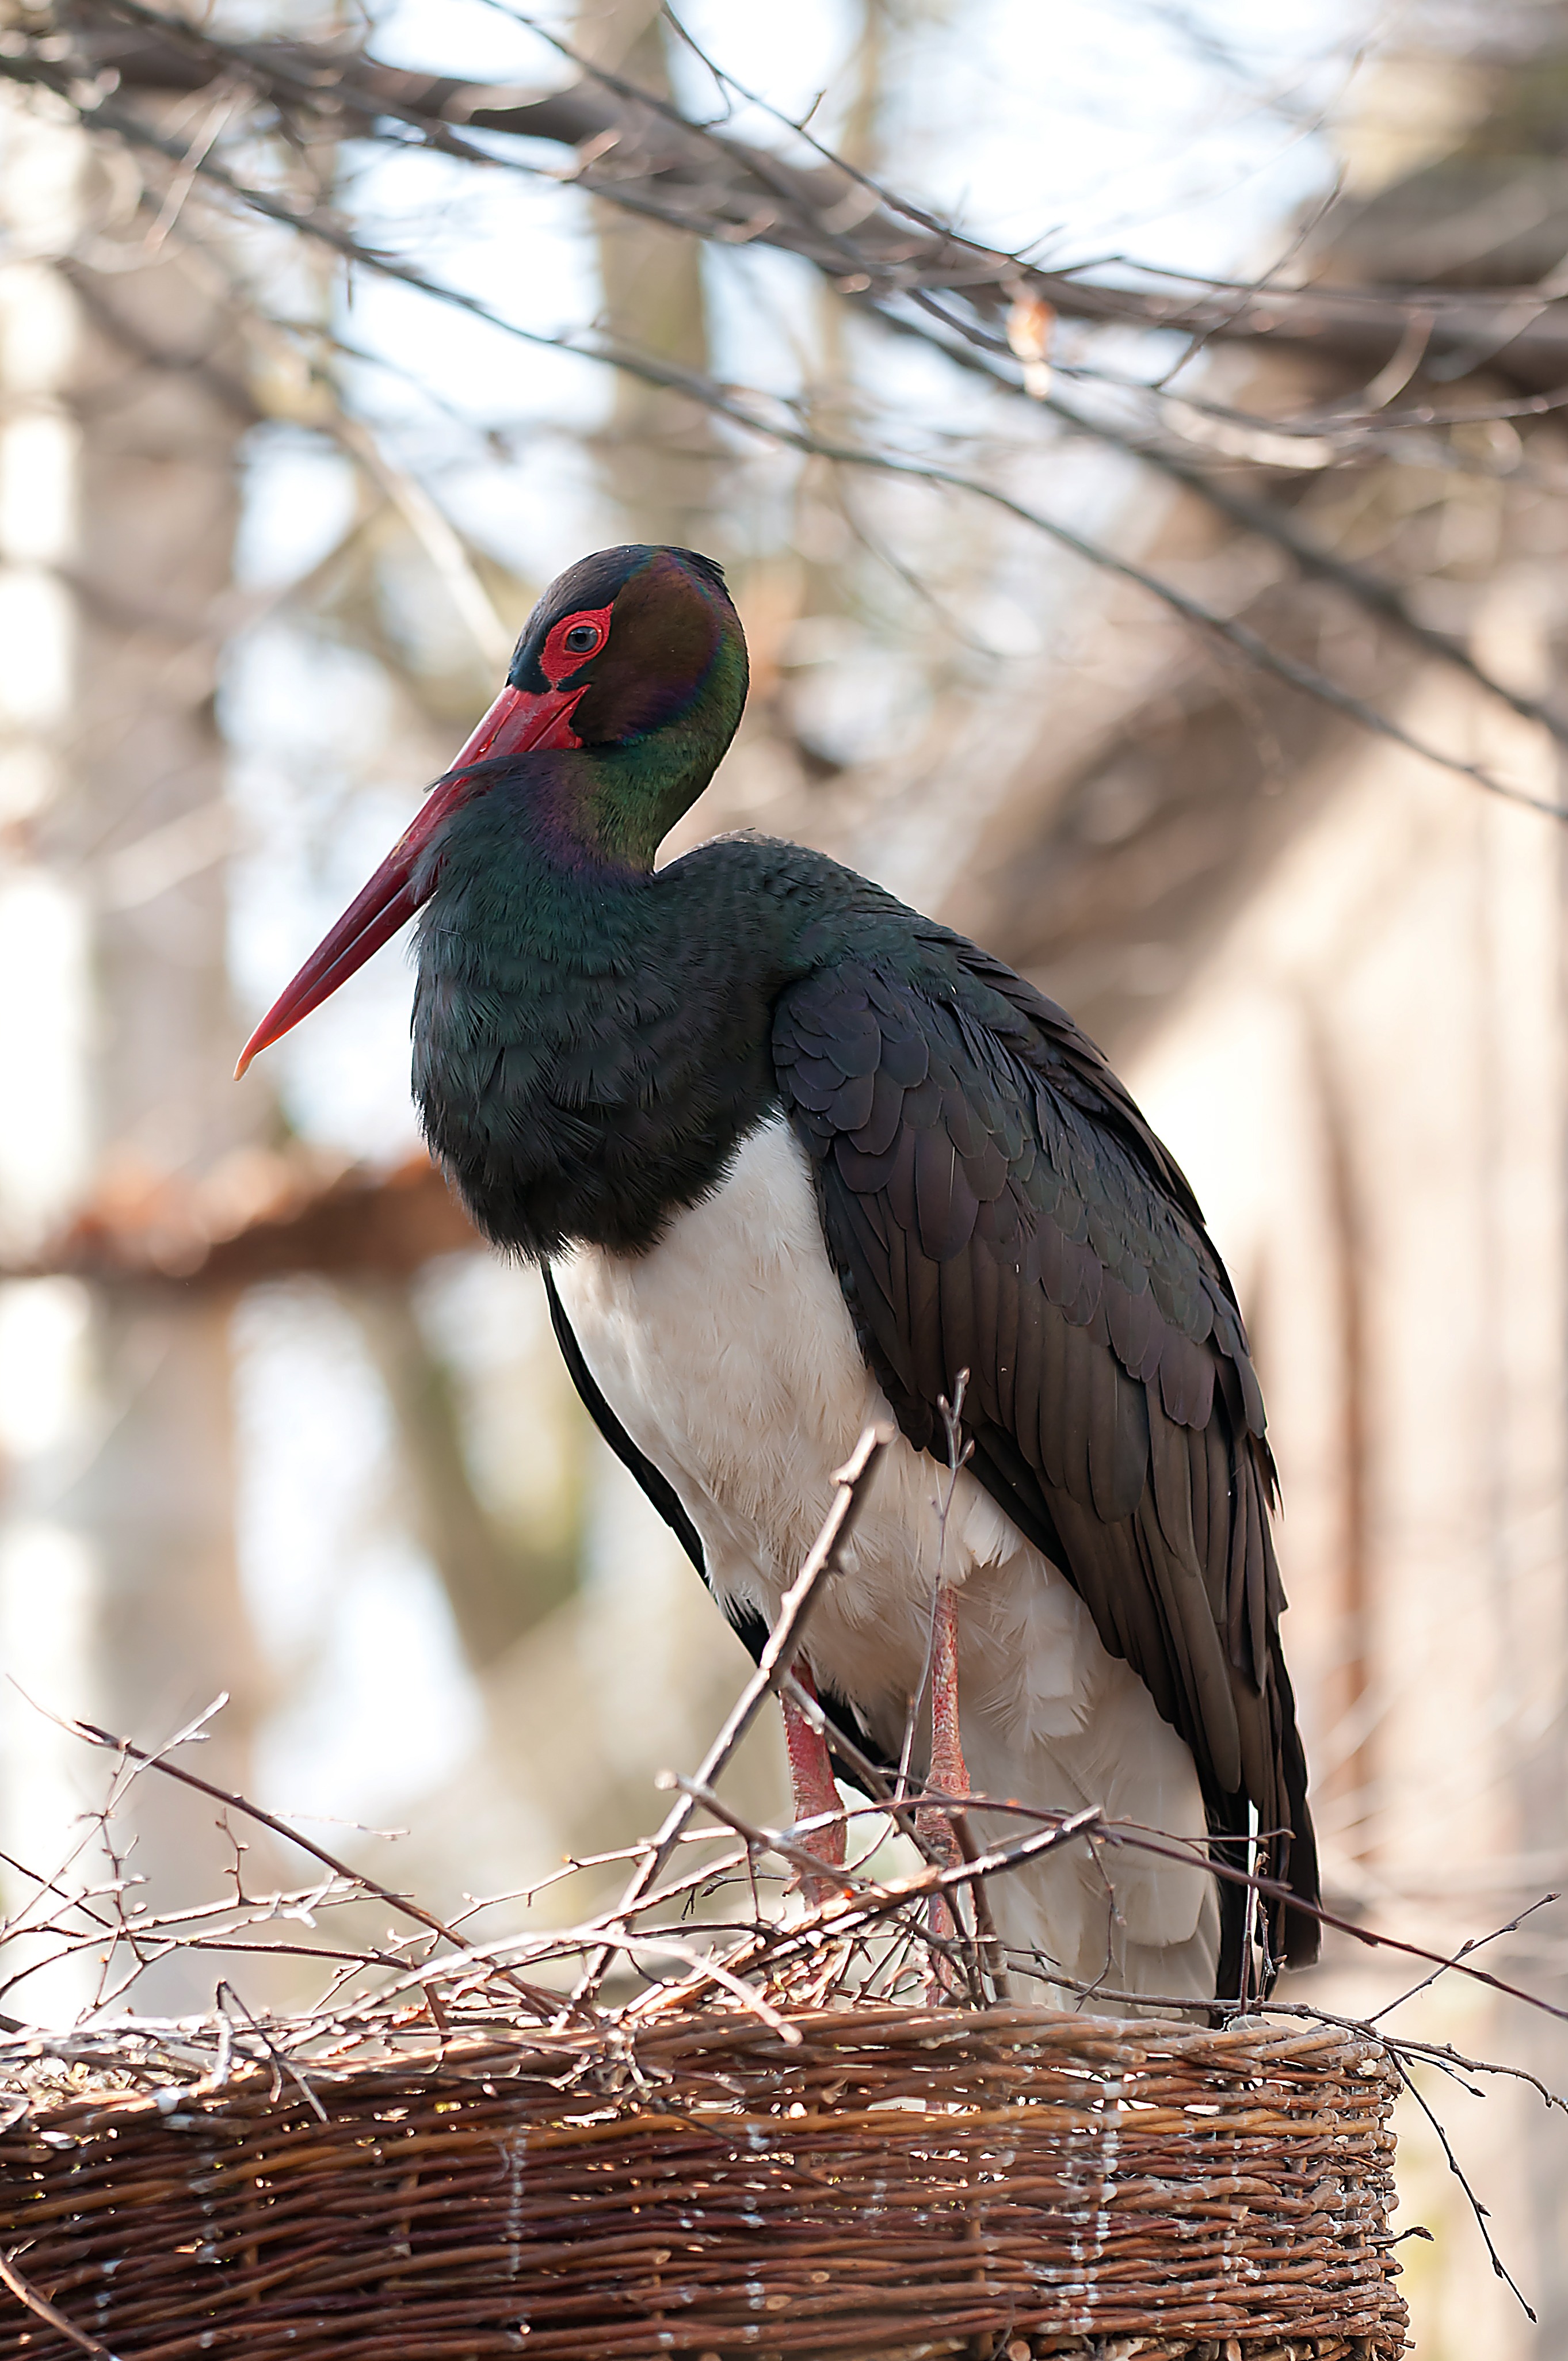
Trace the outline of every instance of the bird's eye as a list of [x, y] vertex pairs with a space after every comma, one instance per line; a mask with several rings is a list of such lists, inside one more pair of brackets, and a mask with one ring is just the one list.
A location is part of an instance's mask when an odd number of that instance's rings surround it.
[[579, 609], [552, 624], [538, 654], [538, 664], [547, 682], [554, 687], [561, 686], [587, 660], [606, 647], [612, 613], [609, 604], [602, 609]]

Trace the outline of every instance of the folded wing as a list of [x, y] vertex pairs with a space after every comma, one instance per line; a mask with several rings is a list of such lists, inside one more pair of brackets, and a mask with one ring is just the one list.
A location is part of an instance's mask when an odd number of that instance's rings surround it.
[[[1130, 1663], [1193, 1753], [1215, 1833], [1245, 1837], [1253, 1804], [1277, 1873], [1310, 1903], [1319, 1891], [1303, 1759], [1277, 1627], [1284, 1601], [1268, 1520], [1276, 1486], [1259, 1392], [1234, 1295], [1189, 1186], [1103, 1060], [1062, 1011], [977, 948], [934, 927], [922, 933], [917, 961], [846, 958], [786, 992], [774, 1016], [773, 1057], [786, 1106], [815, 1162], [826, 1238], [858, 1327], [905, 1435], [943, 1456], [941, 1403], [967, 1370], [962, 1422], [976, 1476], [1019, 1527], [1074, 1582], [1109, 1649]], [[1271, 1950], [1295, 1964], [1316, 1956], [1316, 1922], [1282, 1904], [1271, 1913]], [[1225, 1886], [1222, 1990], [1240, 1970], [1244, 1895]]]

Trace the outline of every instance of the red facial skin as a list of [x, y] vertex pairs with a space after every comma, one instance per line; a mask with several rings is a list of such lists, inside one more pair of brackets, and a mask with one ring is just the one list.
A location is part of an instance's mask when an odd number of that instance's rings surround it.
[[[566, 616], [553, 627], [540, 654], [540, 666], [549, 686], [543, 692], [504, 687], [390, 853], [294, 977], [248, 1039], [236, 1065], [236, 1079], [242, 1077], [256, 1056], [282, 1037], [322, 1003], [411, 917], [430, 889], [416, 893], [411, 878], [422, 853], [449, 811], [474, 788], [469, 774], [476, 764], [535, 750], [576, 748], [581, 742], [571, 728], [573, 712], [589, 684], [562, 685], [605, 645], [612, 610], [608, 607]], [[567, 634], [580, 634], [579, 645], [565, 647]]]

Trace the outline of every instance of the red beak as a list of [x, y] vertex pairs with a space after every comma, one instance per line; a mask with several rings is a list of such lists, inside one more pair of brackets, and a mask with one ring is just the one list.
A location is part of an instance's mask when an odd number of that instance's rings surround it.
[[570, 728], [571, 717], [587, 684], [575, 689], [550, 688], [537, 694], [505, 686], [390, 853], [277, 1000], [247, 1042], [236, 1068], [236, 1080], [243, 1076], [257, 1054], [280, 1038], [336, 990], [412, 916], [432, 889], [433, 877], [420, 893], [411, 879], [422, 851], [445, 817], [474, 787], [466, 773], [479, 762], [542, 748], [572, 748], [581, 743]]

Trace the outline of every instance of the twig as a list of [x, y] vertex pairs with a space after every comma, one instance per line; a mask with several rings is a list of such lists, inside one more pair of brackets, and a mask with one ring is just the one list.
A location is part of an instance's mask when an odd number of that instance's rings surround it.
[[[970, 1889], [971, 1905], [974, 1911], [977, 1935], [995, 2000], [1003, 2002], [1012, 1996], [1009, 1976], [1003, 1963], [1004, 1954], [991, 1906], [987, 1883], [978, 1880]], [[966, 1862], [973, 1865], [980, 1860], [980, 1851], [966, 1811], [953, 1812], [950, 1821], [956, 1841]]]
[[[807, 1877], [835, 1881], [849, 1891], [871, 1883], [846, 1868], [833, 1869], [783, 1831], [761, 1826], [739, 1813], [701, 1779], [664, 1772], [656, 1783], [661, 1788], [674, 1789], [717, 1817], [723, 1825], [743, 1839], [750, 1849], [774, 1854]], [[806, 1824], [814, 1828], [846, 1821], [850, 1815], [841, 1812], [837, 1815], [818, 1815]]]
[[[800, 2047], [802, 2034], [740, 1977], [732, 1972], [723, 1961], [698, 1952], [690, 1942], [663, 1932], [628, 1935], [625, 1948], [640, 1952], [651, 1950], [684, 1960], [730, 1993], [772, 2032], [787, 2047]], [[657, 1992], [648, 1996], [656, 2001]]]
[[[810, 456], [900, 478], [962, 491], [997, 507], [1090, 563], [1142, 588], [1190, 623], [1225, 641], [1251, 662], [1372, 732], [1506, 800], [1559, 819], [1568, 818], [1568, 806], [1540, 796], [1424, 741], [1310, 665], [1276, 651], [1250, 627], [1211, 609], [1149, 571], [1002, 490], [959, 470], [821, 438], [776, 416], [768, 419], [711, 379], [620, 346], [530, 330], [459, 289], [449, 287], [365, 244], [318, 214], [303, 212], [240, 180], [209, 155], [199, 161], [198, 172], [253, 213], [324, 245], [345, 259], [450, 306], [532, 346], [572, 353], [690, 399], [741, 429]], [[186, 152], [107, 98], [89, 109], [68, 72], [40, 62], [29, 78], [53, 90], [89, 127], [100, 126], [178, 161]], [[0, 76], [17, 77], [17, 60], [0, 54]]]
[[1497, 2061], [1472, 2058], [1449, 2044], [1439, 2044], [1382, 2029], [1372, 2032], [1376, 2018], [1347, 2017], [1323, 2009], [1318, 2004], [1284, 2002], [1272, 1997], [1266, 2004], [1266, 2014], [1321, 2024], [1350, 2033], [1375, 2038], [1382, 2048], [1438, 2068], [1518, 2081], [1534, 2091], [1549, 2112], [1556, 2110], [1568, 2114], [1568, 2101], [1526, 2068]]
[[[841, 236], [821, 219], [848, 184], [864, 189], [883, 207], [856, 227], [875, 230], [883, 244], [854, 258], [894, 285], [951, 290], [980, 309], [1002, 310], [1020, 277], [1065, 315], [1136, 328], [1202, 333], [1357, 358], [1375, 347], [1396, 350], [1411, 319], [1431, 313], [1436, 352], [1464, 350], [1481, 322], [1510, 323], [1519, 309], [1518, 291], [1332, 284], [1281, 287], [1138, 263], [1114, 253], [1050, 270], [1030, 263], [1025, 251], [990, 249], [824, 147], [800, 122], [773, 113], [823, 159], [828, 170], [815, 175], [683, 115], [674, 104], [580, 56], [526, 10], [499, 7], [576, 60], [599, 97], [580, 85], [519, 103], [513, 89], [451, 82], [383, 65], [358, 50], [324, 52], [285, 42], [235, 43], [137, 0], [98, 0], [98, 14], [137, 25], [212, 64], [214, 78], [236, 71], [285, 115], [291, 105], [356, 117], [361, 136], [388, 142], [376, 119], [400, 123], [422, 144], [488, 170], [544, 178], [534, 164], [466, 140], [454, 118], [483, 119], [484, 127], [571, 146], [627, 126], [627, 108], [668, 126], [675, 152], [626, 174], [615, 148], [604, 171], [579, 169], [582, 184], [609, 203], [687, 230], [699, 227], [689, 183], [699, 153], [705, 169], [699, 206], [718, 171], [729, 175], [718, 192], [746, 227], [755, 206], [749, 182], [775, 194], [780, 215], [750, 230], [759, 240], [817, 260], [822, 248], [837, 256]], [[83, 76], [84, 57], [49, 58], [34, 49], [0, 60], [10, 78], [54, 89]], [[651, 190], [673, 168], [683, 202], [663, 201]], [[747, 94], [732, 75], [715, 68], [728, 87]], [[1515, 345], [1529, 347], [1533, 320]], [[1147, 284], [1129, 284], [1129, 269]]]
[[221, 2009], [225, 1995], [241, 2013], [260, 2041], [280, 2075], [285, 2075], [294, 2082], [313, 2112], [324, 2125], [329, 2120], [327, 2111], [303, 2074], [292, 2061], [278, 2050], [266, 2030], [233, 1986], [221, 1980], [216, 1988], [215, 1997]]
[[[38, 1891], [34, 1900], [45, 1893], [50, 1893], [90, 1919], [103, 1931], [112, 1931], [117, 1922], [92, 1909], [89, 1903], [103, 1888], [95, 1889], [93, 1895], [73, 1894], [59, 1882], [59, 1876], [49, 1876], [33, 1870], [8, 1852], [0, 1849], [0, 1865], [30, 1881]], [[19, 1921], [8, 1917], [0, 1922], [0, 1940], [9, 1940], [19, 1928]], [[29, 1910], [34, 1904], [30, 1900], [27, 1906]]]
[[788, 1955], [824, 1929], [841, 1936], [895, 1912], [910, 1902], [938, 1894], [949, 1895], [972, 1886], [977, 1881], [1018, 1868], [1058, 1850], [1081, 1837], [1102, 1834], [1105, 1825], [1098, 1806], [1089, 1806], [1033, 1836], [1008, 1847], [995, 1847], [948, 1868], [929, 1867], [880, 1886], [868, 1886], [850, 1905], [839, 1898], [822, 1905], [789, 1928], [774, 1956]]
[[1537, 1912], [1562, 1898], [1558, 1893], [1550, 1893], [1537, 1898], [1504, 1925], [1480, 1937], [1467, 1939], [1456, 1952], [1445, 1960], [1419, 1982], [1373, 2012], [1366, 2021], [1373, 2025], [1430, 1987], [1453, 1967], [1461, 1965], [1475, 1951], [1516, 1931], [1524, 1921]]
[[[1234, 525], [1284, 552], [1304, 577], [1327, 582], [1368, 612], [1387, 621], [1413, 645], [1461, 673], [1521, 717], [1544, 728], [1560, 742], [1568, 744], [1568, 719], [1543, 699], [1514, 688], [1484, 666], [1463, 642], [1420, 620], [1398, 586], [1314, 543], [1288, 511], [1227, 485], [1166, 445], [1073, 404], [1053, 391], [1036, 403], [1071, 428], [1168, 478]], [[867, 298], [861, 307], [893, 334], [916, 339], [1006, 394], [1025, 398], [1025, 389], [1019, 377], [992, 358], [997, 340], [943, 313], [942, 320], [963, 342], [933, 335], [928, 326]], [[1568, 399], [1567, 387], [1560, 395], [1536, 397], [1529, 414], [1539, 414]], [[1189, 403], [1227, 417], [1238, 415], [1218, 405]], [[1489, 406], [1489, 410], [1523, 412], [1526, 403]], [[1158, 390], [1137, 384], [1139, 392]]]
[[[811, 1878], [835, 1881], [845, 1894], [879, 1896], [890, 1891], [884, 1884], [847, 1870], [824, 1871], [821, 1861], [778, 1830], [762, 1828], [742, 1817], [711, 1788], [673, 1773], [669, 1780], [746, 1840], [750, 1856], [761, 1851], [774, 1853]], [[984, 2005], [985, 1994], [974, 1972], [974, 1962], [965, 1956], [971, 1948], [961, 1935], [956, 1940], [934, 1930], [922, 1930], [931, 1948], [967, 1968], [975, 2005]], [[927, 1851], [928, 1865], [938, 1870], [944, 1865]], [[761, 1929], [764, 1941], [772, 1936], [772, 1928]]]
[[[1229, 490], [1169, 452], [1051, 397], [1046, 405], [1077, 428], [1165, 473], [1234, 521], [1286, 550], [1305, 571], [1329, 581], [1441, 660], [1454, 665], [1515, 710], [1568, 742], [1568, 722], [1539, 699], [1513, 690], [1481, 665], [1462, 643], [1420, 621], [1398, 590], [1355, 566], [1313, 547], [1283, 512]], [[899, 288], [888, 282], [886, 260], [823, 222], [824, 206], [804, 176], [761, 150], [745, 148], [689, 119], [668, 102], [587, 59], [524, 12], [503, 6], [500, 12], [530, 26], [622, 104], [645, 108], [690, 140], [708, 146], [731, 174], [740, 169], [765, 182], [785, 206], [806, 214], [832, 247], [832, 261], [868, 277], [866, 296], [850, 295], [887, 325], [915, 335], [959, 361], [1006, 350], [1003, 341], [972, 317], [966, 319], [934, 302], [927, 291], [905, 290], [924, 314], [963, 340], [969, 353], [933, 335], [927, 325], [887, 308]], [[396, 116], [470, 165], [521, 169], [473, 146], [379, 88], [374, 99], [356, 92], [348, 73], [352, 59], [336, 60], [336, 79], [323, 91], [319, 67], [308, 74], [296, 70], [285, 53], [236, 48], [128, 0], [111, 0], [107, 12], [175, 39], [192, 54], [211, 56], [223, 71], [265, 89], [269, 77], [292, 84], [302, 102], [320, 104], [324, 95], [372, 124], [377, 116]], [[403, 478], [393, 495], [405, 506], [416, 531], [429, 539], [433, 561], [450, 577], [454, 596], [485, 650], [499, 642], [491, 603], [449, 524], [417, 486]], [[872, 179], [813, 137], [809, 144], [833, 171], [874, 194], [880, 205], [914, 222], [945, 247], [1016, 274], [1025, 268], [1019, 257], [992, 253]], [[626, 209], [649, 212], [691, 235], [713, 240], [727, 225], [717, 214], [638, 204], [623, 184], [612, 178], [594, 192]], [[1267, 276], [1245, 283], [1203, 282], [1226, 298], [1209, 323], [1195, 332], [1202, 342], [1225, 334], [1240, 305], [1255, 304], [1268, 291]], [[1219, 404], [1188, 401], [1186, 405], [1279, 435], [1289, 423], [1255, 419]], [[1562, 390], [1486, 408], [1514, 414], [1542, 414], [1565, 397]], [[1415, 331], [1428, 340], [1436, 313], [1431, 308], [1412, 310], [1398, 346], [1402, 352]], [[988, 379], [1011, 394], [1025, 390], [1015, 379], [992, 366], [982, 366]], [[717, 80], [760, 105], [765, 103], [705, 57]], [[191, 152], [166, 142], [164, 150], [189, 173]], [[1429, 407], [1409, 415], [1419, 423], [1442, 423], [1446, 415]], [[1160, 399], [1164, 386], [1139, 384], [1138, 390]], [[672, 16], [675, 30], [703, 57], [688, 32]], [[1380, 431], [1401, 421], [1379, 419]], [[1053, 300], [1060, 305], [1061, 288], [1053, 286]], [[806, 256], [827, 269], [823, 256]], [[383, 85], [389, 71], [376, 69]]]
[[917, 1795], [900, 1795], [883, 1774], [883, 1771], [851, 1741], [839, 1724], [829, 1721], [817, 1698], [813, 1697], [789, 1674], [781, 1686], [781, 1695], [788, 1693], [792, 1704], [822, 1737], [828, 1747], [863, 1785], [872, 1801], [881, 1806], [927, 1860], [932, 1858], [916, 1825], [916, 1805], [927, 1797], [923, 1788]]
[[[262, 1807], [134, 1744], [128, 1738], [118, 1737], [78, 1718], [59, 1714], [29, 1698], [28, 1702], [61, 1728], [96, 1747], [119, 1752], [139, 1765], [152, 1768], [240, 1813], [314, 1858], [335, 1873], [449, 1942], [461, 1953], [468, 1948], [453, 1929], [425, 1907], [351, 1867]], [[528, 1984], [510, 1968], [501, 1971], [537, 2015], [554, 2016], [559, 2007], [559, 1997]]]
[[[699, 1785], [713, 1787], [767, 1697], [775, 1692], [790, 1664], [820, 1584], [837, 1566], [839, 1551], [849, 1535], [879, 1455], [892, 1439], [890, 1430], [874, 1424], [866, 1428], [844, 1466], [835, 1473], [836, 1498], [794, 1585], [783, 1598], [777, 1619], [753, 1674], [695, 1775]], [[685, 1794], [672, 1808], [623, 1894], [616, 1924], [646, 1895], [669, 1859], [696, 1806]], [[598, 1947], [585, 1970], [572, 1998], [580, 2004], [590, 2000], [617, 1947], [612, 1943]]]
[[93, 2361], [118, 2361], [110, 2349], [73, 2324], [63, 2313], [34, 2289], [16, 2267], [15, 2251], [8, 2255], [0, 2255], [0, 2279], [28, 2312], [45, 2322], [79, 2350], [93, 2357]]
[[[1370, 1949], [1394, 1951], [1478, 1982], [1561, 2021], [1568, 2022], [1568, 2010], [1472, 1964], [1462, 1955], [1448, 1955], [1361, 1926], [1319, 1904], [1307, 1903], [1281, 1879], [1254, 1875], [1210, 1856], [1200, 1846], [1164, 1841], [1146, 1830], [1132, 1834], [1128, 1826], [1106, 1823], [1106, 1839], [1113, 1843], [1133, 1842], [1141, 1849], [1168, 1858], [1199, 1862], [1215, 1877], [1234, 1883], [1255, 1885], [1263, 1897], [1277, 1900]], [[988, 1808], [1006, 1810], [1009, 1806], [988, 1803]]]
[[1395, 2052], [1390, 2052], [1397, 2073], [1431, 2126], [1442, 2148], [1450, 2171], [1459, 2181], [1482, 2237], [1496, 2277], [1507, 2283], [1530, 2323], [1537, 2324], [1537, 2315], [1502, 2260], [1489, 2229], [1486, 2213], [1459, 2162], [1443, 2125], [1415, 2082], [1404, 2060]]

